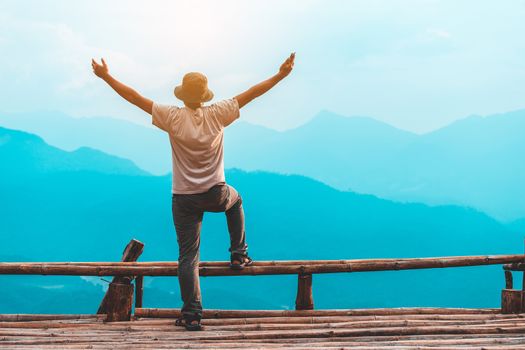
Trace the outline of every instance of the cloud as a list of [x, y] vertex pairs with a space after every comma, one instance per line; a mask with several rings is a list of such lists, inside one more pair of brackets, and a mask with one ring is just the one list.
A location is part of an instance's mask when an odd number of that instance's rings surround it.
[[428, 33], [433, 36], [439, 38], [448, 39], [452, 36], [451, 33], [445, 30], [437, 29], [428, 29], [427, 32]]
[[2, 71], [0, 84], [10, 87], [0, 97], [3, 111], [27, 111], [33, 109], [60, 110], [72, 115], [108, 115], [135, 120], [145, 120], [143, 112], [125, 102], [91, 73], [90, 58], [105, 57], [114, 76], [156, 101], [177, 103], [172, 94], [173, 87], [188, 70], [205, 71], [218, 98], [229, 97], [270, 76], [290, 51], [297, 51], [296, 65], [290, 78], [243, 111], [243, 119], [278, 129], [283, 129], [299, 125], [323, 108], [349, 115], [369, 115], [406, 129], [423, 131], [472, 113], [482, 114], [519, 108], [519, 96], [525, 95], [522, 82], [524, 45], [520, 35], [524, 29], [525, 3], [512, 1], [500, 3], [468, 1], [363, 0], [341, 1], [194, 1], [190, 2], [170, 1], [35, 1], [5, 1], [0, 4], [0, 42]]
[[129, 73], [144, 70], [132, 58], [120, 51], [99, 47], [86, 43], [80, 34], [75, 32], [69, 25], [62, 23], [53, 23], [45, 21], [39, 21], [9, 18], [2, 26], [9, 29], [9, 39], [4, 40], [3, 45], [6, 49], [10, 49], [10, 56], [4, 56], [3, 63], [10, 61], [15, 74], [20, 67], [23, 72], [22, 76], [29, 80], [38, 80], [42, 77], [47, 79], [51, 74], [53, 78], [45, 81], [50, 84], [60, 93], [66, 93], [70, 91], [84, 88], [94, 81], [90, 67], [90, 57], [104, 54], [111, 56], [114, 62], [118, 64], [122, 71]]

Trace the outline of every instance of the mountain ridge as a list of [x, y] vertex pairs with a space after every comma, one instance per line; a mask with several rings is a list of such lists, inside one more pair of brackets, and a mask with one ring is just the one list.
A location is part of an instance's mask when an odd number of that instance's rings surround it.
[[[7, 164], [12, 163], [24, 164], [26, 167], [25, 172], [42, 172], [75, 171], [79, 170], [96, 171], [109, 174], [121, 174], [137, 176], [150, 175], [147, 172], [139, 168], [131, 161], [127, 159], [115, 156], [109, 155], [101, 151], [88, 147], [81, 147], [72, 151], [67, 151], [48, 145], [42, 138], [37, 135], [15, 130], [0, 127], [0, 156], [5, 160]], [[8, 174], [17, 174], [12, 171], [13, 167], [7, 167], [3, 173], [4, 176]], [[16, 152], [17, 149], [23, 149], [24, 153]]]
[[[225, 164], [227, 168], [235, 167], [247, 170], [263, 170], [284, 174], [299, 174], [314, 178], [338, 189], [373, 194], [379, 197], [399, 201], [415, 201], [430, 204], [453, 204], [473, 206], [501, 220], [511, 221], [525, 216], [525, 163], [518, 161], [521, 153], [525, 152], [525, 140], [521, 135], [525, 133], [525, 109], [489, 116], [471, 116], [430, 133], [420, 135], [411, 133], [369, 117], [347, 117], [324, 110], [319, 112], [307, 123], [294, 129], [279, 131], [248, 123], [241, 118], [225, 130]], [[132, 160], [146, 170], [163, 170], [152, 174], [159, 175], [171, 172], [171, 158], [168, 137], [161, 131], [135, 125], [135, 134], [119, 134], [110, 124], [98, 127], [97, 132], [86, 131], [81, 138], [73, 137], [78, 127], [68, 126], [67, 138], [94, 148]], [[60, 124], [45, 126], [60, 130]], [[119, 129], [126, 129], [119, 124], [126, 122], [118, 121]], [[7, 119], [0, 116], [0, 124]]]

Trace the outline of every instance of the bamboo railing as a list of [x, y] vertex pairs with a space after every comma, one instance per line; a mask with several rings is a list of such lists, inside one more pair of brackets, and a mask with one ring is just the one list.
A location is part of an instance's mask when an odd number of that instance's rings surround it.
[[[199, 274], [204, 277], [209, 276], [267, 275], [288, 274], [308, 274], [354, 272], [364, 272], [455, 267], [476, 266], [513, 263], [525, 260], [525, 254], [513, 255], [462, 256], [452, 257], [442, 257], [399, 259], [394, 258], [388, 259], [371, 259], [308, 261], [260, 261], [242, 270], [234, 270], [229, 267], [227, 262], [200, 262], [199, 267]], [[43, 263], [37, 262], [25, 263], [17, 262], [15, 263], [0, 263], [0, 274], [61, 275], [100, 276], [177, 276], [178, 262], [89, 262], [61, 262]]]
[[[521, 254], [506, 255], [460, 256], [444, 257], [333, 260], [311, 260], [255, 261], [253, 265], [240, 270], [231, 269], [228, 262], [212, 261], [199, 263], [199, 274], [204, 277], [209, 276], [275, 275], [298, 274], [298, 287], [296, 301], [296, 310], [310, 310], [314, 308], [312, 292], [312, 275], [324, 273], [346, 273], [419, 269], [445, 268], [504, 264], [506, 285], [502, 295], [502, 310], [509, 312], [525, 311], [525, 292], [512, 290], [512, 277], [510, 270], [522, 271], [525, 264], [525, 255]], [[133, 298], [133, 286], [131, 282], [135, 279], [135, 301], [136, 313], [145, 315], [149, 312], [159, 315], [158, 311], [148, 311], [142, 308], [144, 276], [178, 276], [178, 262], [136, 262], [142, 251], [144, 246], [140, 241], [132, 240], [125, 248], [121, 262], [18, 262], [0, 263], [0, 275], [64, 275], [87, 276], [115, 276], [99, 308], [99, 314], [107, 314], [107, 321], [130, 320]]]

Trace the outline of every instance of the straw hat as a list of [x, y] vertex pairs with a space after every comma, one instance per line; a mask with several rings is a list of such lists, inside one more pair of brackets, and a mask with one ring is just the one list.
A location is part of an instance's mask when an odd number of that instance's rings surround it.
[[174, 95], [179, 99], [186, 102], [195, 103], [206, 102], [211, 100], [214, 95], [212, 91], [208, 89], [206, 76], [201, 73], [197, 72], [190, 72], [185, 74], [182, 81], [182, 84], [175, 87], [174, 91]]

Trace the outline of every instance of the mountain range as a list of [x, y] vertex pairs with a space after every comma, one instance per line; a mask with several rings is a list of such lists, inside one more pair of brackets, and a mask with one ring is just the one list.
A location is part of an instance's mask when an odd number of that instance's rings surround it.
[[[474, 207], [502, 221], [515, 221], [525, 217], [525, 163], [522, 155], [525, 151], [525, 110], [484, 117], [472, 116], [430, 133], [420, 135], [398, 129], [368, 117], [345, 117], [324, 110], [303, 126], [281, 132], [238, 120], [226, 129], [225, 146], [225, 163], [227, 168], [238, 168], [250, 171], [260, 170], [284, 174], [295, 174], [308, 176], [338, 189], [374, 195], [391, 200], [432, 204], [454, 204]], [[159, 175], [170, 171], [170, 150], [167, 135], [157, 129], [110, 118], [72, 118], [58, 113], [34, 114], [0, 115], [0, 124], [10, 127], [37, 133], [52, 145], [69, 150], [87, 146], [131, 160], [146, 171]]]
[[[51, 146], [34, 134], [0, 128], [0, 163], [9, 165], [0, 182], [0, 234], [2, 238], [0, 261], [116, 261], [126, 243], [132, 238], [144, 241], [146, 248], [141, 260], [176, 260], [178, 256], [176, 236], [171, 217], [170, 175], [154, 176], [146, 173], [130, 161], [90, 149], [70, 152]], [[522, 235], [513, 227], [501, 223], [475, 209], [452, 205], [436, 206], [414, 203], [399, 203], [369, 195], [339, 190], [304, 176], [229, 169], [226, 174], [228, 182], [240, 190], [245, 210], [249, 254], [256, 260], [317, 259], [341, 259], [387, 257], [409, 257], [511, 253], [522, 253]], [[314, 276], [314, 297], [318, 308], [409, 306], [458, 306], [467, 307], [498, 306], [503, 278], [500, 266], [437, 270], [318, 275]], [[100, 301], [104, 282], [97, 278], [20, 276], [1, 276], [4, 296], [0, 301], [0, 313], [11, 312], [93, 312]], [[205, 308], [294, 308], [297, 276], [241, 276], [202, 278], [203, 304]], [[229, 238], [223, 213], [206, 213], [202, 229], [201, 260], [228, 261]], [[181, 306], [177, 278], [146, 278], [145, 306]], [[81, 289], [83, 303], [77, 302]]]

